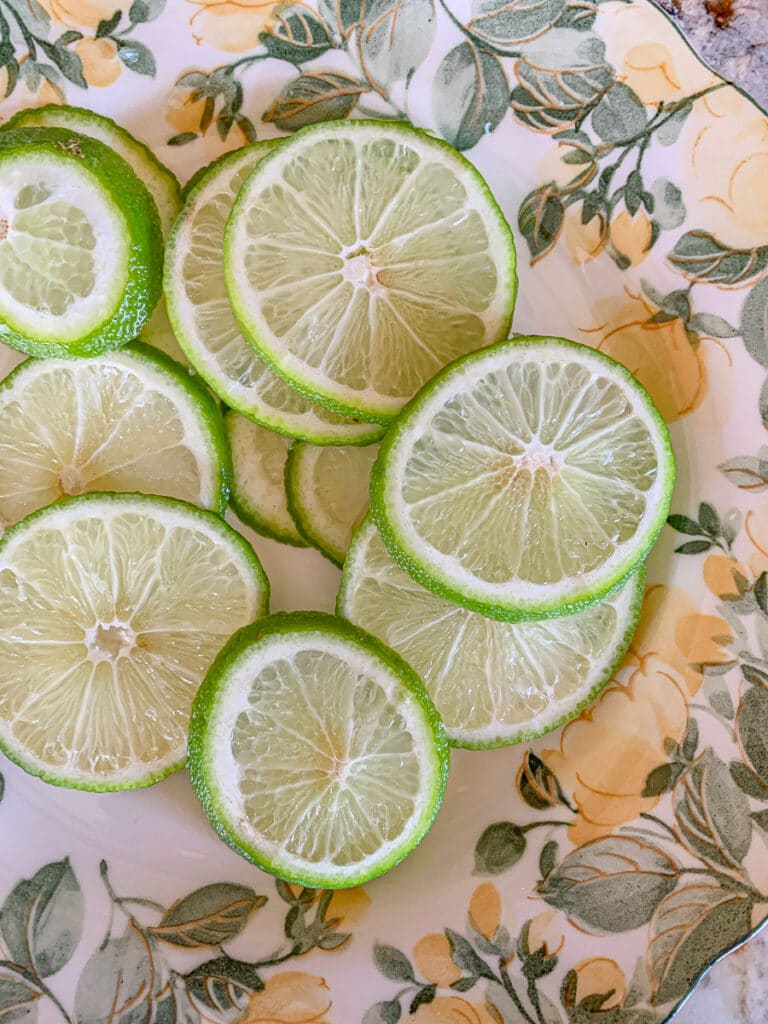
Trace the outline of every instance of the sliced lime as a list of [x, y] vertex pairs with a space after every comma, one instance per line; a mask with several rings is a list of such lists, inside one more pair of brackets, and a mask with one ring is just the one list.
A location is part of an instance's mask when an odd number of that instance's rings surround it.
[[418, 677], [396, 654], [343, 620], [314, 612], [275, 615], [250, 625], [231, 640], [210, 671], [196, 700], [190, 727], [190, 774], [204, 808], [220, 836], [242, 855], [272, 873], [307, 886], [338, 888], [359, 884], [389, 869], [411, 851], [427, 832], [442, 801], [448, 770], [448, 750], [443, 726]]
[[441, 367], [462, 354], [506, 337], [516, 295], [515, 249], [510, 229], [483, 179], [471, 164], [447, 144], [401, 123], [347, 120], [318, 124], [300, 131], [261, 162], [239, 192], [226, 232], [224, 250], [228, 291], [240, 325], [264, 360], [308, 397], [344, 414], [385, 422]]
[[452, 745], [477, 749], [506, 745], [531, 739], [557, 727], [580, 711], [606, 685], [629, 644], [637, 624], [643, 596], [644, 568], [637, 569], [616, 593], [576, 614], [537, 622], [497, 622], [449, 602], [426, 590], [400, 569], [389, 554], [370, 518], [358, 529], [345, 563], [337, 611], [396, 650], [420, 675], [443, 720]]
[[59, 786], [102, 791], [133, 788], [151, 784], [180, 767], [185, 759], [190, 708], [199, 683], [231, 633], [266, 611], [269, 586], [256, 556], [245, 540], [215, 515], [169, 499], [142, 495], [95, 495], [80, 496], [31, 514], [0, 539], [0, 748], [25, 770]]

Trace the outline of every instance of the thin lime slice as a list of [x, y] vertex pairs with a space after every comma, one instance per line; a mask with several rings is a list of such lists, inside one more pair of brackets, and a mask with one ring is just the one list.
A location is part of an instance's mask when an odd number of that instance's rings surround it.
[[130, 491], [158, 494], [185, 500], [223, 514], [227, 506], [231, 469], [229, 450], [220, 411], [203, 387], [167, 358], [138, 343], [133, 347], [87, 360], [27, 360], [0, 384], [0, 531], [36, 509], [69, 495], [98, 491]]
[[25, 770], [59, 786], [100, 791], [134, 788], [156, 782], [184, 764], [191, 703], [208, 668], [232, 632], [266, 612], [269, 585], [254, 552], [244, 539], [215, 515], [169, 499], [142, 495], [95, 495], [80, 496], [33, 513], [0, 539], [0, 748]]
[[288, 506], [301, 534], [335, 564], [341, 567], [354, 531], [366, 515], [369, 506], [370, 474], [379, 450], [378, 443], [363, 447], [341, 446], [322, 447], [295, 441], [289, 452], [285, 473]]
[[102, 142], [59, 128], [33, 128], [0, 131], [0, 340], [34, 356], [93, 356], [133, 340], [151, 313], [160, 294], [162, 238], [156, 205], [130, 167]]
[[535, 622], [497, 622], [444, 600], [421, 587], [395, 564], [370, 518], [356, 533], [346, 561], [338, 601], [338, 612], [390, 645], [419, 673], [444, 722], [450, 742], [456, 746], [478, 749], [507, 745], [534, 738], [564, 723], [592, 701], [607, 683], [630, 642], [640, 616], [645, 570], [639, 567], [615, 594], [573, 615]]
[[4, 130], [37, 127], [47, 128], [54, 127], [63, 128], [96, 139], [105, 144], [128, 164], [148, 190], [157, 207], [164, 235], [168, 233], [181, 205], [181, 188], [174, 174], [162, 164], [148, 147], [111, 119], [83, 108], [63, 105], [50, 105], [21, 110], [4, 125]]
[[646, 556], [667, 517], [676, 468], [667, 429], [648, 394], [624, 367], [586, 346], [554, 338], [518, 338], [459, 360], [428, 384], [387, 434], [373, 475], [371, 495], [375, 518], [389, 551], [401, 566], [428, 589], [492, 618], [511, 621], [569, 614], [606, 595]]
[[263, 160], [241, 188], [227, 227], [224, 250], [228, 291], [240, 325], [265, 361], [309, 397], [341, 413], [386, 423], [438, 369], [457, 357], [507, 336], [517, 287], [515, 251], [511, 231], [482, 177], [465, 158], [441, 141], [401, 123], [347, 120], [318, 124], [300, 131]]
[[232, 455], [233, 471], [232, 491], [230, 501], [232, 507], [242, 522], [263, 535], [282, 542], [301, 547], [307, 546], [307, 542], [299, 531], [288, 507], [285, 482], [285, 469], [291, 442], [290, 438], [261, 426], [232, 411], [228, 411], [224, 417]]
[[184, 206], [171, 234], [166, 255], [164, 287], [166, 302], [173, 329], [190, 362], [207, 383], [230, 407], [266, 427], [319, 444], [364, 444], [381, 436], [381, 429], [370, 424], [353, 422], [315, 406], [264, 365], [244, 339], [229, 302], [222, 263], [225, 225], [239, 188], [261, 159], [277, 145], [276, 140], [251, 145], [219, 159], [200, 175], [186, 195]]
[[417, 675], [393, 652], [343, 620], [316, 612], [273, 615], [246, 628], [231, 640], [210, 671], [195, 702], [190, 729], [190, 775], [203, 806], [218, 834], [240, 854], [272, 873], [307, 886], [337, 888], [358, 885], [391, 868], [416, 846], [430, 827], [442, 801], [448, 770], [448, 749], [443, 726]]
[[191, 364], [176, 337], [175, 333], [168, 317], [165, 301], [161, 299], [150, 318], [139, 333], [139, 339], [146, 344], [159, 350], [187, 369], [193, 369]]

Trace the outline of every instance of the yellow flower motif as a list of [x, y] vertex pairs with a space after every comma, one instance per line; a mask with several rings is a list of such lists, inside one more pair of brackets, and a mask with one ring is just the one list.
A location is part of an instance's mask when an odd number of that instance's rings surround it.
[[501, 915], [501, 897], [496, 887], [491, 883], [483, 883], [475, 889], [470, 900], [468, 915], [470, 924], [475, 931], [490, 941], [493, 937], [500, 923]]
[[457, 996], [445, 996], [436, 998], [431, 1004], [423, 1004], [418, 1008], [417, 1012], [407, 1019], [415, 1024], [497, 1024], [503, 1018], [491, 1014], [485, 1006], [472, 1003], [465, 999]]
[[644, 260], [649, 250], [652, 240], [652, 230], [650, 221], [644, 212], [638, 211], [633, 217], [627, 210], [623, 210], [615, 216], [610, 225], [610, 239], [615, 249], [629, 260], [630, 265], [635, 266]]
[[228, 52], [241, 52], [258, 46], [260, 35], [268, 24], [272, 10], [276, 5], [275, 0], [187, 0], [198, 8], [190, 20], [196, 42]]
[[447, 938], [444, 934], [434, 933], [422, 937], [413, 948], [413, 960], [418, 971], [425, 980], [440, 987], [448, 987], [462, 976], [462, 972], [451, 959], [451, 948]]
[[569, 827], [569, 837], [576, 846], [609, 834], [618, 826], [634, 819], [642, 812], [652, 810], [659, 798], [642, 796], [649, 773], [669, 759], [664, 745], [667, 738], [680, 742], [685, 734], [688, 718], [686, 681], [676, 670], [655, 656], [644, 658], [625, 686], [613, 685], [588, 709], [564, 729], [558, 749], [544, 750], [542, 757], [572, 794], [579, 813]]
[[574, 261], [581, 265], [594, 259], [602, 252], [605, 242], [602, 217], [598, 216], [593, 217], [586, 225], [582, 223], [581, 214], [581, 208], [570, 207], [567, 211], [564, 219], [563, 234], [567, 247]]
[[601, 1010], [608, 1010], [620, 1006], [626, 995], [627, 988], [625, 975], [620, 967], [614, 960], [606, 958], [592, 958], [580, 962], [574, 968], [577, 978], [577, 983], [575, 1001], [577, 1005], [588, 996], [595, 995], [605, 995], [610, 992], [614, 993], [601, 1004]]
[[329, 1024], [327, 1014], [332, 1005], [330, 991], [324, 978], [297, 971], [288, 971], [271, 977], [266, 980], [264, 989], [252, 995], [244, 1015], [238, 1019], [237, 1024]]
[[631, 88], [645, 105], [655, 106], [661, 102], [670, 103], [708, 87], [717, 79], [692, 52], [676, 28], [651, 7], [608, 4], [601, 8], [600, 31], [606, 42], [606, 58], [616, 69], [618, 78]]
[[565, 939], [562, 923], [562, 919], [558, 912], [552, 908], [535, 916], [529, 924], [528, 937], [528, 949], [532, 953], [542, 949], [545, 956], [553, 956], [558, 954], [564, 945]]
[[83, 74], [89, 86], [103, 87], [111, 85], [119, 78], [123, 70], [123, 66], [117, 55], [117, 46], [111, 39], [84, 38], [75, 45], [74, 50], [81, 59], [83, 67]]
[[39, 0], [52, 19], [67, 27], [91, 28], [95, 29], [101, 21], [112, 16], [116, 8], [121, 5], [116, 0]]

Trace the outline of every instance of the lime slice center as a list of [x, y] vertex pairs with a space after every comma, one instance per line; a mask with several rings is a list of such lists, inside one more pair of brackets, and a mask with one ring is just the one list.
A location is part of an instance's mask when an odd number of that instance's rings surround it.
[[71, 465], [63, 468], [59, 476], [59, 486], [64, 495], [75, 496], [84, 493], [87, 487], [80, 469]]
[[130, 656], [136, 644], [136, 634], [127, 623], [117, 621], [107, 624], [99, 623], [87, 630], [85, 639], [89, 653], [89, 660], [96, 664], [105, 661], [114, 663], [124, 656]]

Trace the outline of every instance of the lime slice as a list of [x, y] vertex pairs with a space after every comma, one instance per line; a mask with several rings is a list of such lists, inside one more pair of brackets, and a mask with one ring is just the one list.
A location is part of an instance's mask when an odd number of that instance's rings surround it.
[[341, 567], [354, 531], [366, 515], [369, 505], [370, 476], [379, 448], [377, 444], [362, 447], [336, 446], [321, 447], [296, 441], [289, 452], [285, 473], [288, 506], [301, 534], [335, 564]]
[[233, 477], [230, 504], [242, 522], [263, 535], [282, 542], [301, 547], [307, 546], [307, 542], [299, 531], [289, 510], [285, 482], [286, 463], [291, 443], [289, 438], [261, 426], [230, 410], [224, 417], [232, 455]]
[[666, 520], [676, 469], [667, 429], [648, 394], [623, 366], [586, 346], [555, 338], [520, 338], [458, 360], [426, 386], [386, 436], [372, 479], [372, 508], [386, 545], [399, 565], [430, 590], [492, 618], [511, 621], [569, 614], [607, 594], [645, 557]]
[[8, 121], [3, 130], [35, 127], [49, 128], [53, 127], [64, 128], [98, 140], [106, 145], [126, 162], [146, 187], [155, 203], [160, 217], [163, 232], [166, 236], [181, 206], [181, 188], [174, 174], [160, 162], [148, 147], [111, 119], [83, 108], [61, 105], [50, 105], [21, 110]]
[[27, 771], [59, 786], [102, 791], [148, 786], [184, 764], [191, 704], [201, 680], [231, 633], [265, 612], [269, 587], [256, 555], [244, 539], [216, 516], [180, 502], [148, 496], [95, 494], [78, 497], [46, 508], [27, 517], [0, 540], [0, 746], [9, 757]]
[[448, 771], [448, 749], [443, 726], [418, 677], [396, 654], [343, 620], [316, 612], [272, 615], [243, 630], [228, 644], [207, 676], [195, 702], [190, 729], [190, 771], [193, 784], [215, 829], [236, 851], [268, 871], [306, 886], [336, 888], [357, 885], [391, 868], [416, 846], [431, 826], [442, 800]]
[[0, 340], [34, 356], [93, 356], [132, 340], [148, 318], [160, 294], [162, 239], [156, 205], [129, 166], [101, 142], [60, 128], [33, 128], [0, 131]]
[[364, 444], [381, 436], [380, 428], [364, 423], [355, 423], [315, 406], [264, 365], [243, 337], [227, 296], [222, 259], [225, 225], [239, 188], [261, 159], [275, 147], [277, 139], [256, 144], [220, 158], [196, 178], [185, 197], [185, 204], [169, 239], [165, 268], [165, 298], [173, 329], [190, 362], [207, 383], [231, 407], [266, 427], [320, 444]]
[[609, 680], [627, 648], [638, 621], [643, 597], [644, 567], [637, 568], [615, 594], [575, 614], [536, 622], [497, 622], [449, 602], [424, 589], [398, 567], [389, 554], [370, 518], [357, 531], [345, 563], [337, 611], [393, 648], [420, 674], [443, 720], [450, 742], [456, 746], [478, 749], [512, 744], [533, 738], [559, 726], [592, 701]]
[[26, 360], [0, 386], [0, 531], [36, 509], [67, 496], [96, 491], [133, 491], [166, 495], [225, 513], [232, 466], [220, 411], [205, 389], [167, 358], [138, 343], [133, 347], [87, 360]]
[[401, 123], [348, 120], [318, 124], [298, 132], [262, 161], [241, 189], [227, 227], [224, 250], [228, 291], [240, 325], [265, 361], [309, 397], [340, 413], [385, 422], [442, 366], [461, 355], [507, 336], [517, 287], [515, 249], [510, 229], [483, 179], [471, 164], [445, 143]]
[[168, 317], [165, 301], [161, 299], [151, 316], [139, 333], [139, 339], [146, 344], [159, 350], [187, 369], [193, 369], [185, 353], [179, 343]]

